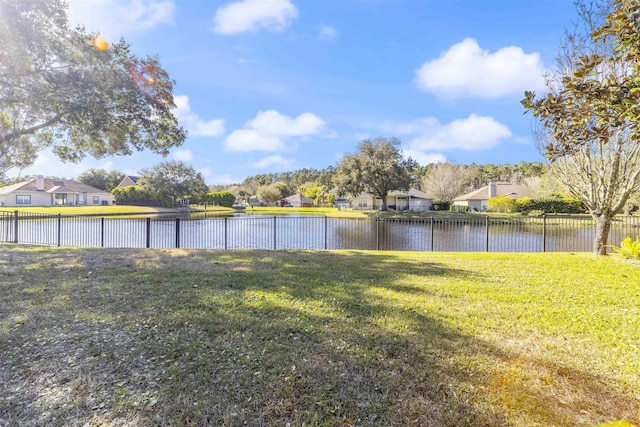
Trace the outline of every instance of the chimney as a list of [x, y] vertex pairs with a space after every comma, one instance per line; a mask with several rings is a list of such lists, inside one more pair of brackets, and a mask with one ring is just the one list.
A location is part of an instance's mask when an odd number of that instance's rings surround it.
[[44, 191], [44, 179], [42, 175], [38, 175], [36, 178], [35, 186], [37, 191]]
[[489, 187], [489, 198], [492, 198], [497, 196], [497, 186], [496, 182], [490, 182]]

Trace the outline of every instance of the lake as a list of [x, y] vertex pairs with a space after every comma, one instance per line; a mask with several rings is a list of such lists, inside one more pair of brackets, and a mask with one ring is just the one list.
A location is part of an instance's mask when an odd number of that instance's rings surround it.
[[[113, 218], [67, 216], [53, 217], [36, 217], [32, 215], [19, 218], [17, 229], [19, 243], [88, 247], [159, 248], [226, 249], [361, 249], [433, 251], [476, 251], [511, 252], [567, 251], [591, 252], [594, 230], [592, 219], [583, 217], [520, 217], [500, 218], [477, 216], [454, 218], [439, 217], [419, 219], [361, 219], [290, 215], [282, 216], [247, 215], [199, 219], [187, 218]], [[626, 236], [637, 237], [639, 229], [638, 217], [622, 217], [612, 225], [609, 241], [618, 246]], [[0, 224], [0, 241], [15, 241], [16, 226], [12, 218], [6, 217]]]

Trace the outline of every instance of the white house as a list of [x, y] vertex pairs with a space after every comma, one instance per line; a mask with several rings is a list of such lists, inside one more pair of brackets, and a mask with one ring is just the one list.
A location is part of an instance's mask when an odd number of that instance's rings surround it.
[[113, 205], [113, 194], [76, 181], [63, 179], [47, 179], [40, 177], [31, 180], [18, 183], [0, 188], [0, 206], [10, 207], [47, 206], [76, 205], [76, 206], [95, 205]]
[[[406, 210], [421, 211], [433, 209], [432, 197], [414, 188], [407, 191], [392, 191], [387, 194], [387, 208], [393, 210]], [[362, 193], [351, 200], [351, 207], [355, 210], [379, 210], [382, 206], [382, 199], [369, 193]]]
[[521, 185], [514, 184], [507, 182], [491, 182], [490, 184], [479, 189], [458, 197], [453, 200], [453, 206], [467, 206], [469, 210], [482, 211], [487, 211], [487, 201], [492, 198], [498, 196], [506, 196], [516, 200], [523, 197], [530, 197], [532, 193], [531, 188]]

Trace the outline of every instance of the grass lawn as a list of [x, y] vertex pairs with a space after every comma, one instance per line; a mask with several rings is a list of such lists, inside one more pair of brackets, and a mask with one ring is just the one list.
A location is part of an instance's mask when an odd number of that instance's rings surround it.
[[0, 245], [0, 425], [75, 425], [360, 426], [590, 426], [622, 418], [640, 424], [640, 266], [615, 257], [595, 258], [588, 254], [549, 253], [543, 254], [376, 252], [361, 251], [311, 252], [72, 249], [4, 245]]

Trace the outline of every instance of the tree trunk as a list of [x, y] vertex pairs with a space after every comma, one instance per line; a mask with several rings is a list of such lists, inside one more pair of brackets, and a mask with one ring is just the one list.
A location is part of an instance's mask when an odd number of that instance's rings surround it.
[[387, 210], [387, 195], [381, 197], [382, 204], [381, 207], [382, 212]]
[[598, 215], [592, 215], [596, 221], [596, 231], [593, 246], [593, 254], [597, 256], [602, 256], [606, 255], [606, 246], [609, 233], [611, 225], [611, 217], [605, 214]]

